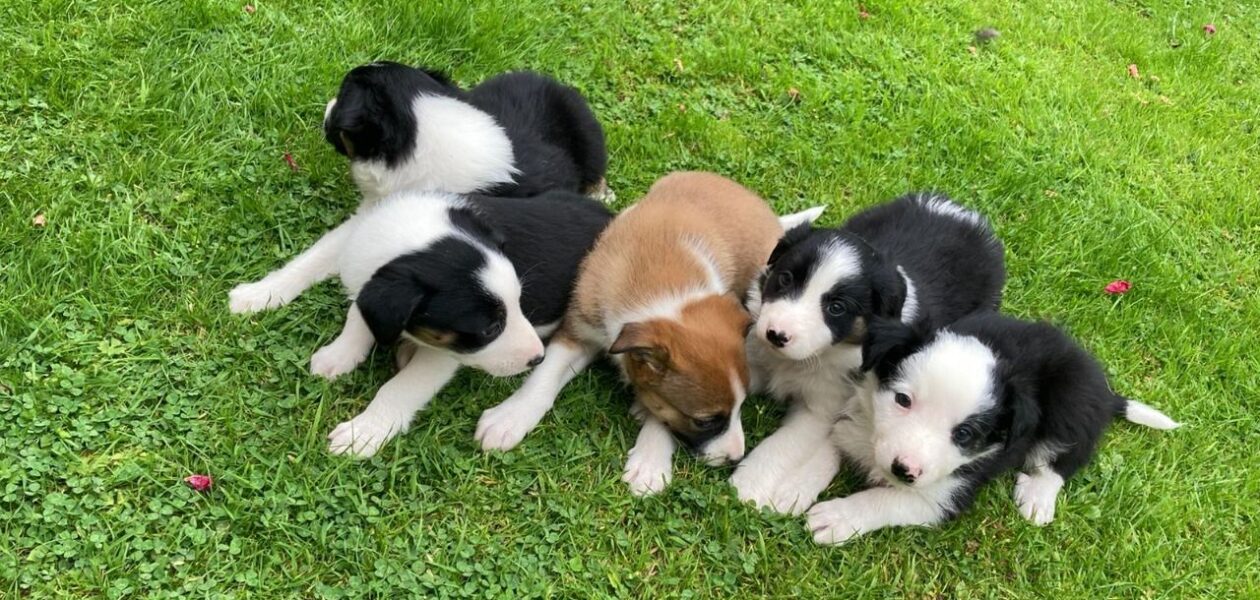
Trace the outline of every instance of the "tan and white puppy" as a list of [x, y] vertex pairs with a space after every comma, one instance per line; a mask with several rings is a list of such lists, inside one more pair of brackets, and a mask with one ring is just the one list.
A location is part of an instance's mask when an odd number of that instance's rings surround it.
[[[712, 465], [741, 459], [746, 448], [739, 413], [750, 382], [743, 339], [752, 321], [740, 300], [764, 265], [785, 227], [760, 197], [731, 180], [710, 173], [684, 172], [669, 175], [656, 182], [642, 200], [616, 218], [586, 257], [565, 319], [547, 348], [545, 358], [515, 395], [481, 415], [475, 437], [487, 451], [514, 448], [552, 406], [562, 387], [602, 352], [610, 354], [636, 392], [632, 412], [643, 424], [622, 476], [636, 495], [660, 492], [671, 478], [671, 459], [678, 439]], [[820, 208], [783, 218], [788, 226], [812, 220], [822, 212]]]

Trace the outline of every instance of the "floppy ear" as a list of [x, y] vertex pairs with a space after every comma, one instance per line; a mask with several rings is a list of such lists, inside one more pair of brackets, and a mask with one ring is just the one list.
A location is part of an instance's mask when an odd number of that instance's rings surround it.
[[501, 232], [491, 226], [473, 209], [466, 207], [457, 207], [448, 210], [449, 219], [454, 226], [471, 236], [501, 251], [506, 241]]
[[[1041, 416], [1040, 408], [1036, 400], [1037, 391], [1034, 384], [1019, 376], [1004, 376], [1003, 393], [1006, 399], [1006, 411], [1009, 422], [1009, 428], [1006, 444], [1008, 446], [1033, 434], [1039, 424]], [[1008, 370], [1003, 366], [1002, 371]]]
[[800, 212], [778, 217], [782, 228], [786, 231], [794, 228], [802, 224], [811, 224], [819, 218], [825, 210], [825, 206], [817, 206]]
[[810, 222], [806, 221], [787, 230], [780, 239], [771, 253], [767, 263], [768, 265], [772, 265], [786, 252], [792, 247], [804, 240], [813, 231]]
[[881, 381], [890, 377], [901, 362], [920, 348], [925, 340], [925, 335], [919, 329], [903, 324], [898, 320], [882, 318], [877, 318], [868, 323], [867, 334], [863, 342], [861, 371], [874, 371]]
[[902, 309], [906, 300], [907, 291], [905, 281], [898, 269], [885, 261], [881, 258], [877, 258], [877, 265], [871, 276], [871, 305], [876, 316], [892, 319], [900, 319]]
[[337, 99], [337, 103], [325, 124], [326, 139], [338, 151], [353, 159], [357, 157], [373, 156], [385, 136], [379, 121], [368, 116], [376, 110], [368, 105], [369, 101], [360, 94], [353, 94], [348, 97]]
[[627, 354], [627, 358], [644, 367], [655, 377], [659, 377], [665, 373], [669, 364], [669, 350], [657, 344], [651, 324], [641, 323], [627, 323], [622, 329], [618, 337], [607, 351], [609, 355]]
[[422, 284], [411, 277], [396, 273], [386, 272], [378, 272], [363, 287], [356, 298], [355, 303], [376, 340], [381, 345], [391, 344], [397, 341], [414, 314], [422, 309], [427, 300], [429, 292]]

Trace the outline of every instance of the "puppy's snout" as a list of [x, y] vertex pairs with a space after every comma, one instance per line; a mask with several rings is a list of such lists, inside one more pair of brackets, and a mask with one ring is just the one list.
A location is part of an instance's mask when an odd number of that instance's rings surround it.
[[527, 364], [530, 367], [535, 367], [542, 363], [545, 357], [542, 353], [529, 360]]
[[896, 458], [891, 465], [891, 473], [899, 480], [907, 484], [912, 484], [922, 473], [921, 467], [903, 462], [902, 458]]
[[776, 348], [783, 348], [790, 342], [790, 338], [787, 334], [775, 329], [768, 329], [766, 332], [766, 340]]

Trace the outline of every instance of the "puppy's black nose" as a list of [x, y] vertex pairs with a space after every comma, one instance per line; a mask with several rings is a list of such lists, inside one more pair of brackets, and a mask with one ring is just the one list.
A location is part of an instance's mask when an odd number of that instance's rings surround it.
[[527, 363], [529, 367], [535, 367], [542, 363], [545, 357], [545, 356], [540, 354], [532, 359]]
[[778, 348], [783, 348], [791, 339], [785, 334], [773, 329], [769, 329], [766, 333], [766, 339], [774, 346]]
[[912, 484], [917, 477], [909, 471], [911, 470], [897, 458], [892, 464], [891, 471], [894, 476], [901, 481], [907, 484]]

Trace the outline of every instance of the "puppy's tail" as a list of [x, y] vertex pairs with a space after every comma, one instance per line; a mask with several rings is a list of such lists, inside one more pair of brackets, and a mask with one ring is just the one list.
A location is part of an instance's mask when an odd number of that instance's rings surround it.
[[1124, 404], [1120, 411], [1121, 415], [1130, 422], [1149, 427], [1162, 430], [1169, 430], [1177, 428], [1181, 425], [1158, 410], [1141, 402], [1123, 397]]
[[799, 225], [808, 223], [812, 224], [816, 219], [820, 217], [825, 210], [825, 206], [817, 206], [803, 211], [779, 217], [782, 228], [787, 231]]

